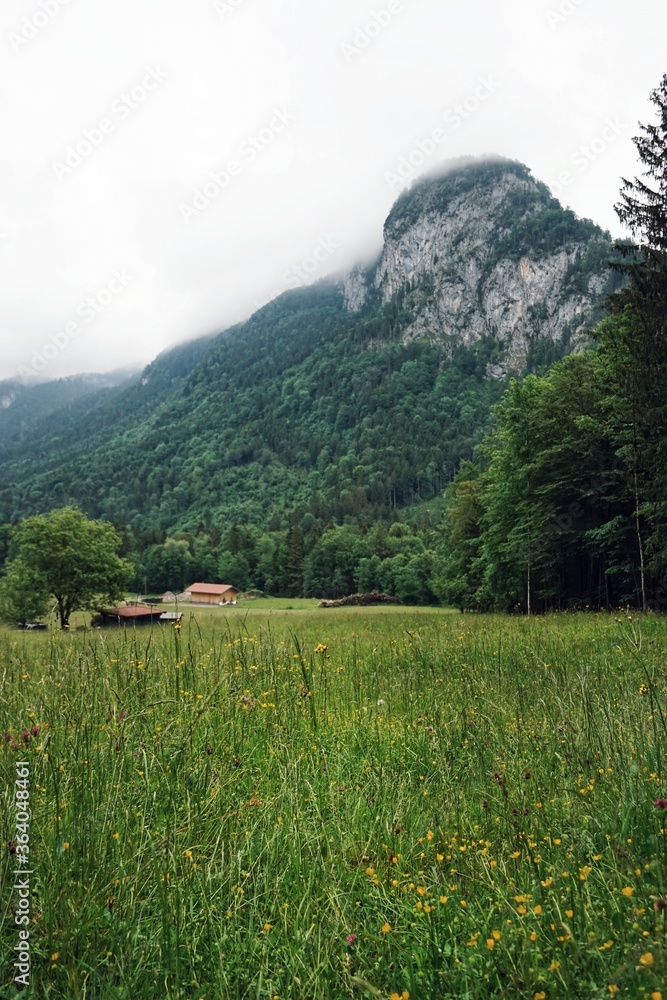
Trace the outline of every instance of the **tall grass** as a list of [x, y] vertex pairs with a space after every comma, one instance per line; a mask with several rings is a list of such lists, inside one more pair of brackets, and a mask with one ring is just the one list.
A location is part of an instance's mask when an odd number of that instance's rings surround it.
[[[581, 615], [529, 620], [405, 612], [327, 613], [192, 619], [181, 628], [33, 635], [0, 632], [0, 728], [13, 736], [0, 752], [4, 841], [11, 839], [10, 811], [15, 759], [31, 760], [33, 900], [31, 996], [49, 998], [153, 998], [314, 1000], [349, 997], [474, 998], [657, 997], [665, 977], [666, 811], [653, 804], [667, 792], [665, 769], [667, 624], [663, 619]], [[13, 996], [12, 856], [3, 850], [1, 997]], [[13, 750], [17, 734], [34, 726], [39, 734]]]

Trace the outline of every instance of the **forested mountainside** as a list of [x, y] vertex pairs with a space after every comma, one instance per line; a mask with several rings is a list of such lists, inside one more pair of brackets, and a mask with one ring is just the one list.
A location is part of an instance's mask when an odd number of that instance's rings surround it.
[[[0, 429], [0, 516], [6, 521], [71, 503], [128, 529], [127, 542], [148, 587], [179, 585], [158, 567], [163, 551], [150, 562], [147, 548], [183, 541], [183, 559], [207, 556], [200, 570], [233, 572], [258, 588], [302, 592], [305, 560], [337, 524], [354, 533], [421, 518], [425, 503], [435, 502], [481, 439], [510, 374], [537, 370], [585, 344], [615, 279], [608, 267], [610, 236], [562, 207], [523, 165], [509, 161], [465, 161], [438, 177], [424, 179], [399, 199], [386, 222], [383, 249], [375, 265], [305, 289], [287, 292], [243, 323], [211, 339], [191, 343], [160, 357], [137, 380], [32, 424], [20, 439]], [[400, 553], [383, 543], [351, 560], [334, 590], [349, 589], [358, 579], [359, 559], [389, 559]], [[310, 591], [332, 587], [331, 574], [323, 572]], [[253, 554], [262, 542], [264, 571]], [[230, 563], [241, 554], [248, 568]], [[423, 540], [411, 550], [428, 551]]]
[[[51, 466], [62, 465], [69, 457], [94, 450], [96, 445], [108, 440], [110, 427], [117, 432], [142, 420], [166, 399], [191, 371], [209, 347], [211, 338], [203, 338], [162, 353], [142, 374], [120, 372], [107, 375], [86, 375], [29, 385], [16, 381], [0, 382], [0, 474], [6, 483], [14, 477], [39, 476]], [[147, 388], [149, 376], [152, 384]]]
[[9, 379], [0, 382], [0, 448], [13, 445], [21, 446], [25, 442], [30, 444], [52, 431], [50, 421], [54, 419], [58, 421], [67, 420], [67, 416], [86, 412], [92, 407], [97, 407], [106, 394], [133, 380], [136, 373], [119, 371], [103, 375], [79, 375], [52, 381], [47, 381], [28, 384], [22, 381]]

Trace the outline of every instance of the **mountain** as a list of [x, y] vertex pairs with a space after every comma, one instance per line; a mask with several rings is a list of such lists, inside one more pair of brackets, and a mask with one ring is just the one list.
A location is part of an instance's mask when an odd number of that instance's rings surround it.
[[385, 224], [382, 252], [373, 264], [307, 288], [286, 292], [241, 324], [214, 337], [192, 342], [160, 357], [132, 382], [85, 397], [24, 428], [22, 438], [0, 431], [0, 516], [7, 520], [74, 501], [88, 512], [143, 531], [222, 529], [233, 522], [264, 527], [299, 522], [307, 530], [322, 530], [329, 521], [367, 523], [395, 517], [397, 510], [438, 496], [464, 459], [472, 456], [510, 374], [535, 369], [583, 346], [614, 280], [607, 267], [612, 238], [596, 226], [564, 209], [526, 167], [510, 160], [454, 162], [442, 175], [424, 178], [399, 198]]
[[401, 299], [413, 317], [401, 334], [405, 340], [425, 340], [447, 347], [461, 344], [470, 347], [491, 336], [502, 354], [502, 365], [491, 374], [501, 374], [548, 362], [582, 345], [586, 338], [586, 329], [598, 318], [600, 303], [613, 286], [607, 265], [612, 237], [594, 224], [563, 208], [542, 183], [535, 181], [527, 167], [517, 162], [498, 160], [464, 160], [452, 165], [444, 176], [423, 179], [397, 200], [385, 224], [383, 250], [378, 264], [368, 274], [357, 268], [345, 281], [347, 307], [357, 309], [378, 295], [382, 304]]
[[84, 409], [92, 404], [96, 406], [102, 394], [132, 380], [136, 372], [119, 371], [103, 375], [84, 374], [58, 380], [32, 383], [12, 379], [0, 381], [0, 447], [13, 443], [20, 446], [24, 441], [32, 441], [47, 432], [49, 420], [56, 416], [60, 419], [69, 412], [74, 412], [80, 401], [84, 401]]
[[162, 404], [191, 371], [208, 349], [212, 338], [208, 337], [184, 344], [162, 354], [141, 373], [116, 372], [104, 375], [84, 375], [33, 384], [9, 380], [0, 383], [0, 472], [11, 469], [10, 477], [29, 478], [34, 474], [34, 463], [38, 462], [40, 475], [52, 466], [59, 467], [71, 457], [94, 449], [108, 440], [110, 426], [115, 432], [134, 425]]

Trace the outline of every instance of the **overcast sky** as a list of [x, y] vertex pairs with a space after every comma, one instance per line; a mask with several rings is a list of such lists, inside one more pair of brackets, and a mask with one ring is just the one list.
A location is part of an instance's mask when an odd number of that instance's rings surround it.
[[406, 179], [457, 155], [491, 153], [522, 160], [574, 210], [619, 234], [613, 208], [622, 175], [634, 177], [639, 170], [633, 141], [638, 121], [652, 120], [648, 96], [666, 71], [667, 6], [647, 0], [376, 0], [3, 0], [0, 12], [0, 328], [2, 339], [0, 379], [38, 370], [47, 377], [145, 364], [168, 345], [230, 326], [288, 287], [341, 270], [380, 247], [383, 221]]

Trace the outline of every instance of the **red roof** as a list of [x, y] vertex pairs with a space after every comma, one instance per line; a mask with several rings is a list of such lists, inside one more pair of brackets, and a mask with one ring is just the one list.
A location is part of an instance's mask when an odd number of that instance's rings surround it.
[[153, 616], [162, 614], [161, 610], [146, 606], [131, 606], [126, 607], [107, 609], [103, 613], [109, 616], [115, 616], [128, 619], [132, 618]]
[[222, 585], [202, 583], [196, 583], [187, 588], [186, 593], [196, 593], [221, 595], [230, 590], [236, 590], [229, 585], [221, 584]]

